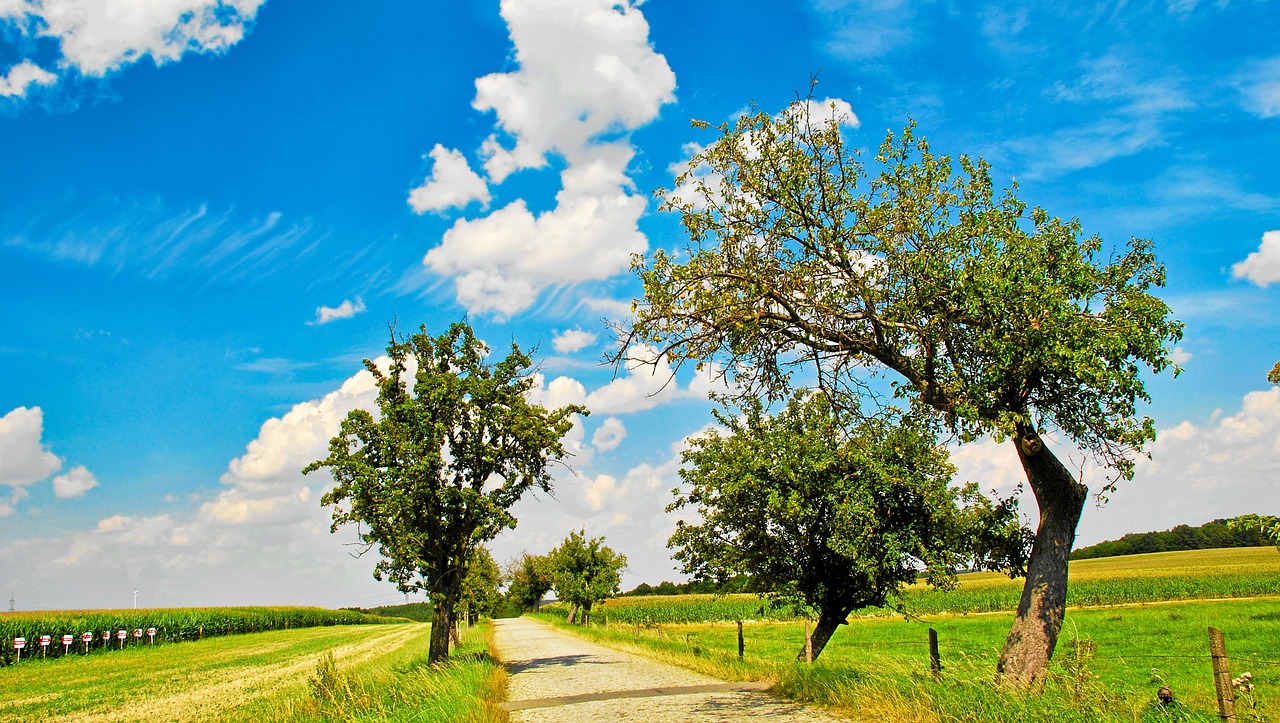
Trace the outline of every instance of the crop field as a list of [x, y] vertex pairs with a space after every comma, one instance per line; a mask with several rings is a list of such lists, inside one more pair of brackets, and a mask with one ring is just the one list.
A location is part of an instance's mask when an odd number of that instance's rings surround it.
[[[1075, 561], [1070, 564], [1069, 607], [1094, 607], [1165, 601], [1240, 598], [1280, 595], [1280, 551], [1273, 547], [1260, 547], [1159, 553]], [[784, 620], [793, 617], [784, 610], [767, 608], [756, 595], [701, 595], [629, 597], [612, 599], [593, 607], [592, 616], [594, 621], [641, 625], [746, 620]], [[962, 574], [957, 589], [941, 593], [919, 583], [908, 590], [904, 602], [908, 611], [916, 615], [987, 613], [1016, 610], [1023, 582], [990, 572]], [[894, 610], [871, 608], [854, 614], [862, 617], [897, 616]], [[548, 615], [566, 616], [569, 609], [555, 602], [542, 608]]]
[[0, 721], [98, 721], [153, 720], [182, 721], [285, 721], [344, 720], [471, 722], [501, 719], [491, 706], [501, 692], [500, 668], [488, 657], [484, 626], [466, 631], [452, 663], [434, 670], [425, 666], [430, 625], [413, 623], [396, 625], [350, 625], [282, 630], [214, 638], [176, 645], [127, 647], [116, 654], [41, 660], [0, 669]]
[[[240, 608], [208, 608], [27, 612], [0, 613], [0, 641], [4, 642], [0, 656], [0, 665], [13, 664], [17, 658], [13, 645], [14, 638], [25, 638], [27, 647], [21, 652], [23, 661], [42, 656], [38, 641], [43, 634], [53, 638], [44, 656], [57, 657], [64, 654], [64, 647], [60, 642], [63, 635], [72, 635], [75, 641], [66, 653], [81, 655], [122, 648], [116, 634], [122, 630], [126, 631], [125, 647], [153, 644], [150, 637], [134, 638], [134, 631], [155, 628], [154, 644], [262, 631], [343, 625], [396, 623], [404, 621], [368, 615], [350, 611], [305, 607], [244, 607]], [[92, 633], [92, 640], [86, 646], [81, 637], [86, 633]], [[103, 640], [102, 633], [108, 633], [110, 638]]]

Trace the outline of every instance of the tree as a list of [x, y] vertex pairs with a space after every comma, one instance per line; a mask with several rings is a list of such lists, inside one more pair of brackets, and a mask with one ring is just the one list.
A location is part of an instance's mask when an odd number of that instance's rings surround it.
[[1274, 366], [1267, 375], [1267, 379], [1273, 384], [1280, 385], [1280, 361]]
[[522, 610], [537, 612], [541, 601], [553, 586], [548, 556], [532, 555], [525, 551], [518, 557], [508, 562], [504, 576], [509, 582], [507, 595], [514, 605]]
[[477, 546], [472, 549], [459, 597], [459, 604], [469, 623], [474, 624], [480, 617], [493, 617], [503, 606], [503, 597], [499, 590], [502, 576], [498, 566], [488, 549], [483, 546]]
[[584, 530], [573, 532], [548, 554], [553, 582], [558, 599], [567, 602], [572, 608], [567, 620], [572, 623], [578, 611], [582, 612], [581, 623], [589, 622], [591, 609], [593, 605], [617, 593], [620, 585], [620, 572], [627, 567], [626, 557], [603, 545], [604, 537], [586, 539]]
[[745, 394], [779, 400], [802, 364], [820, 387], [841, 395], [893, 393], [941, 420], [963, 443], [988, 434], [1015, 447], [1039, 507], [1038, 529], [1018, 614], [998, 663], [1000, 678], [1028, 685], [1042, 678], [1056, 642], [1065, 608], [1068, 556], [1088, 490], [1044, 443], [1049, 434], [1091, 455], [1112, 471], [1101, 491], [1133, 475], [1134, 458], [1155, 436], [1154, 422], [1138, 413], [1138, 402], [1148, 401], [1141, 371], [1164, 371], [1183, 327], [1149, 290], [1164, 284], [1165, 272], [1148, 240], [1133, 239], [1122, 249], [1105, 249], [1101, 237], [1083, 236], [1078, 220], [1063, 221], [1018, 199], [1015, 186], [996, 195], [987, 163], [961, 155], [956, 173], [950, 157], [933, 153], [911, 123], [898, 138], [889, 133], [874, 160], [880, 171], [873, 176], [843, 139], [838, 118], [809, 113], [810, 102], [799, 101], [775, 118], [757, 111], [719, 129], [719, 138], [693, 158], [662, 205], [679, 213], [691, 243], [674, 255], [659, 249], [632, 262], [645, 287], [632, 324], [618, 329], [621, 343], [614, 363], [718, 361]]
[[1267, 515], [1245, 514], [1229, 522], [1229, 527], [1234, 531], [1255, 532], [1269, 540], [1280, 550], [1280, 517]]
[[517, 522], [508, 510], [530, 488], [551, 491], [550, 465], [567, 455], [561, 439], [572, 426], [571, 415], [588, 413], [579, 405], [550, 410], [528, 402], [530, 358], [514, 344], [506, 358], [494, 364], [485, 362], [489, 350], [466, 323], [454, 323], [444, 335], [431, 338], [425, 329], [399, 340], [393, 332], [387, 350], [390, 361], [385, 371], [369, 359], [363, 363], [378, 385], [378, 417], [363, 409], [350, 411], [330, 444], [328, 456], [305, 467], [304, 474], [328, 467], [336, 485], [322, 497], [322, 504], [334, 506], [332, 532], [345, 523], [357, 523], [366, 551], [377, 545], [381, 558], [375, 566], [374, 578], [394, 581], [402, 592], [426, 590], [434, 607], [429, 659], [433, 663], [448, 658], [449, 632], [473, 550]]
[[[717, 412], [716, 417], [728, 434], [712, 431], [693, 440], [683, 455], [682, 486], [671, 509], [694, 508], [702, 521], [695, 524], [680, 521], [668, 544], [678, 550], [673, 556], [697, 579], [728, 579], [735, 575], [749, 575], [751, 588], [805, 613], [816, 610], [818, 620], [811, 639], [814, 659], [853, 610], [900, 602], [900, 589], [915, 581], [921, 564], [930, 583], [945, 590], [955, 584], [954, 570], [972, 558], [978, 539], [971, 532], [999, 527], [1012, 542], [999, 553], [979, 554], [978, 567], [1018, 569], [1025, 558], [1024, 538], [1013, 502], [993, 506], [970, 485], [961, 493], [948, 487], [954, 470], [931, 430], [917, 419], [860, 418], [831, 404], [824, 393], [795, 394], [782, 410], [770, 417], [759, 401], [746, 402], [741, 416]], [[964, 510], [957, 506], [957, 496], [968, 502]]]

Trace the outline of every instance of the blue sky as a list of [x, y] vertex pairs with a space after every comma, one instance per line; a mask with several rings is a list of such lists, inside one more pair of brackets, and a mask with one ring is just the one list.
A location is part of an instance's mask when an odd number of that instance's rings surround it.
[[[849, 137], [866, 149], [913, 117], [938, 152], [984, 156], [1001, 186], [1016, 178], [1023, 198], [1114, 242], [1151, 237], [1170, 272], [1164, 296], [1188, 329], [1175, 354], [1185, 373], [1151, 380], [1151, 413], [1161, 431], [1152, 456], [1104, 507], [1085, 510], [1080, 543], [1251, 511], [1277, 513], [1280, 494], [1280, 391], [1264, 381], [1280, 354], [1280, 49], [1280, 11], [1273, 2], [974, 3], [814, 0], [793, 3], [572, 0], [351, 4], [294, 0], [0, 0], [0, 512], [0, 590], [14, 592], [20, 608], [127, 606], [136, 587], [141, 605], [265, 603], [376, 604], [401, 598], [345, 552], [352, 533], [328, 534], [321, 479], [301, 477], [347, 410], [372, 398], [359, 362], [384, 350], [389, 322], [438, 332], [465, 315], [497, 350], [513, 341], [539, 351], [543, 401], [585, 401], [594, 413], [573, 432], [574, 468], [558, 478], [556, 496], [520, 503], [520, 527], [495, 541], [497, 558], [547, 550], [577, 526], [603, 536], [632, 561], [624, 586], [677, 577], [663, 544], [674, 523], [666, 514], [682, 440], [710, 423], [705, 380], [682, 373], [674, 383], [598, 364], [612, 342], [602, 320], [622, 318], [638, 290], [627, 265], [630, 253], [682, 245], [676, 220], [657, 211], [651, 191], [670, 185], [693, 145], [711, 141], [688, 121], [727, 122], [750, 105], [777, 113], [818, 73], [817, 96], [847, 101], [857, 121]], [[1014, 453], [985, 440], [954, 450], [961, 477], [1008, 491], [1020, 475]], [[1061, 446], [1096, 489], [1102, 474]]]

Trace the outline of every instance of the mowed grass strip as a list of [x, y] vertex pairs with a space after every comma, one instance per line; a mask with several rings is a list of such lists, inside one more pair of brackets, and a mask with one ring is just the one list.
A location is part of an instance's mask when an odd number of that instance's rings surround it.
[[394, 626], [353, 626], [272, 631], [148, 649], [144, 647], [86, 659], [66, 659], [0, 669], [0, 719], [94, 721], [171, 720], [283, 721], [298, 720], [411, 720], [472, 721], [502, 720], [501, 714], [488, 714], [501, 694], [501, 676], [488, 654], [482, 628], [471, 632], [454, 664], [435, 668], [426, 667], [429, 625], [414, 624]]

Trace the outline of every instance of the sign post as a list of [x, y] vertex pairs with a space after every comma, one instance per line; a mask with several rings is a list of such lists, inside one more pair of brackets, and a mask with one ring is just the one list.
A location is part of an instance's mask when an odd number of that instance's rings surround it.
[[62, 637], [62, 642], [64, 646], [64, 655], [68, 654], [70, 645], [74, 642], [74, 636], [69, 634], [64, 634]]
[[22, 649], [26, 646], [26, 642], [25, 638], [19, 637], [15, 637], [13, 643], [17, 656], [17, 662], [20, 662], [21, 654]]
[[147, 629], [147, 634], [149, 637], [151, 645], [154, 645], [154, 638], [157, 631], [155, 627], [151, 627]]
[[101, 638], [103, 642], [103, 647], [108, 647], [111, 636], [110, 631], [103, 631]]
[[125, 641], [128, 635], [128, 631], [122, 629], [117, 632], [117, 638], [119, 642], [119, 649], [122, 650]]
[[91, 632], [86, 632], [82, 634], [81, 639], [84, 645], [84, 653], [87, 655], [89, 651], [89, 645], [92, 641], [95, 635]]
[[42, 635], [39, 640], [41, 647], [42, 659], [46, 656], [47, 649], [50, 644], [52, 640], [51, 636], [47, 635]]

